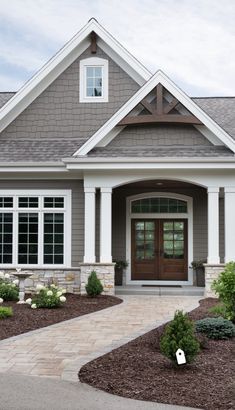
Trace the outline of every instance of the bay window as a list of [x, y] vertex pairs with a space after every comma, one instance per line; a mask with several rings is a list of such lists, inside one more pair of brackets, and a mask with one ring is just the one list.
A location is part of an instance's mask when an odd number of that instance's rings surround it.
[[9, 191], [0, 191], [0, 266], [33, 266], [42, 267], [55, 265], [60, 266], [71, 266], [71, 190], [62, 190], [49, 191], [48, 195], [46, 190]]

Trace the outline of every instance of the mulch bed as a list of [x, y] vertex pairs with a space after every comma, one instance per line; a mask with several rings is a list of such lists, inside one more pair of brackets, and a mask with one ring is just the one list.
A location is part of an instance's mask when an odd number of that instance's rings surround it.
[[[66, 294], [66, 303], [64, 303], [62, 307], [51, 309], [32, 309], [28, 304], [20, 305], [13, 302], [5, 302], [0, 306], [12, 306], [14, 314], [12, 317], [6, 319], [0, 320], [0, 340], [4, 339], [37, 329], [63, 321], [107, 308], [122, 302], [122, 300], [116, 297], [100, 295], [92, 298], [85, 296], [70, 294]], [[30, 295], [26, 296], [30, 298]]]
[[[194, 363], [181, 367], [174, 367], [169, 360], [160, 354], [159, 341], [165, 326], [164, 325], [155, 329], [119, 348], [101, 357], [90, 362], [81, 368], [79, 375], [80, 381], [113, 394], [129, 398], [198, 408], [210, 410], [222, 409], [226, 410], [234, 408], [232, 404], [232, 386], [234, 375], [234, 340], [211, 340], [204, 337], [204, 346]], [[199, 307], [188, 314], [191, 319], [196, 320], [213, 315], [208, 313], [208, 309], [217, 303], [216, 299], [209, 298], [201, 301]]]

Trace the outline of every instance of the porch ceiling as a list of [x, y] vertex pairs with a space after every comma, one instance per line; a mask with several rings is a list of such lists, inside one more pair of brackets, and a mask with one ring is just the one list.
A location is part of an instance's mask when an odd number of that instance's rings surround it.
[[156, 179], [154, 180], [148, 180], [140, 181], [123, 185], [120, 187], [115, 188], [116, 190], [120, 189], [124, 189], [133, 190], [140, 189], [152, 191], [163, 191], [167, 190], [180, 188], [181, 189], [206, 189], [199, 186], [189, 183], [178, 181], [170, 180]]

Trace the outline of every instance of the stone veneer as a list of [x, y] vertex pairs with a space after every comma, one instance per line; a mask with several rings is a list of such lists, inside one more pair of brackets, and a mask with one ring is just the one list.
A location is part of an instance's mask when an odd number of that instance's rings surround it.
[[219, 265], [211, 264], [205, 264], [205, 297], [218, 297], [211, 288], [211, 286], [214, 280], [218, 278], [219, 274], [224, 270], [225, 264], [217, 264]]
[[[25, 285], [26, 283], [26, 292], [30, 292], [35, 290], [37, 283], [45, 284], [52, 283], [66, 289], [67, 292], [70, 293], [80, 294], [80, 268], [60, 269], [32, 269], [21, 269], [26, 270], [33, 273], [31, 278], [26, 279]], [[15, 272], [15, 269], [2, 269], [2, 271], [11, 275], [11, 279], [17, 279], [12, 274], [12, 272]]]
[[80, 290], [81, 294], [86, 294], [85, 285], [87, 284], [88, 278], [91, 272], [94, 271], [97, 273], [97, 276], [100, 280], [104, 288], [104, 294], [109, 295], [114, 295], [115, 291], [114, 284], [114, 270], [115, 264], [113, 263], [108, 264], [96, 263], [91, 264], [87, 263], [84, 263], [80, 265], [81, 271], [81, 286]]

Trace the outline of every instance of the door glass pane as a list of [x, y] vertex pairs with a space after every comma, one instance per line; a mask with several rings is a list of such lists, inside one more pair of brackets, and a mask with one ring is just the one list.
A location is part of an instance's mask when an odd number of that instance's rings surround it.
[[166, 221], [168, 222], [163, 222], [163, 250], [164, 258], [167, 259], [183, 259], [184, 257], [184, 222], [182, 221]]
[[135, 222], [135, 259], [138, 260], [151, 260], [155, 258], [155, 222], [153, 221], [137, 221], [139, 222]]

